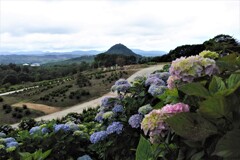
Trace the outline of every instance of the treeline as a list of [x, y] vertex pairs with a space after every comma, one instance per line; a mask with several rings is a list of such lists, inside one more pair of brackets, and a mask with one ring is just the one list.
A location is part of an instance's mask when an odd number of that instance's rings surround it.
[[95, 57], [94, 62], [94, 67], [99, 67], [103, 66], [106, 67], [115, 66], [116, 64], [120, 66], [132, 64], [136, 64], [137, 62], [137, 57], [133, 55], [127, 56], [129, 55], [115, 54], [109, 54], [101, 53], [103, 54], [99, 54]]
[[77, 73], [77, 72], [85, 70], [89, 68], [89, 64], [85, 63], [82, 63], [78, 65], [74, 64], [66, 66], [60, 66], [62, 65], [56, 66], [45, 66], [35, 67], [18, 65], [10, 63], [11, 64], [5, 65], [0, 65], [0, 85], [7, 86], [9, 85], [20, 84], [24, 82], [38, 82], [38, 81], [54, 79], [67, 76], [70, 76]]
[[231, 36], [222, 34], [218, 35], [213, 38], [206, 41], [202, 44], [188, 45], [183, 45], [178, 47], [173, 50], [170, 50], [168, 54], [156, 57], [151, 58], [149, 61], [156, 62], [170, 62], [174, 60], [183, 56], [187, 56], [186, 57], [193, 55], [196, 55], [203, 51], [204, 50], [216, 51], [218, 53], [223, 55], [226, 54], [235, 52], [240, 53], [240, 45], [238, 41]]

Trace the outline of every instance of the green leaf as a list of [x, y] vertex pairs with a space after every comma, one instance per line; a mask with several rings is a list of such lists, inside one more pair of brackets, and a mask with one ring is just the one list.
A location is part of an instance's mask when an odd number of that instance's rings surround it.
[[41, 155], [42, 159], [46, 159], [50, 154], [51, 153], [51, 149], [49, 150], [48, 150], [41, 154], [43, 155], [42, 156]]
[[230, 108], [228, 107], [227, 106], [225, 98], [222, 96], [216, 96], [209, 98], [204, 101], [200, 103], [199, 111], [201, 114], [203, 116], [207, 118], [220, 118], [225, 116], [226, 117], [228, 116], [230, 112]]
[[147, 140], [142, 136], [141, 137], [137, 148], [136, 155], [136, 160], [151, 160], [152, 158], [152, 151], [150, 142]]
[[210, 95], [207, 89], [200, 83], [193, 82], [195, 83], [188, 83], [180, 87], [179, 90], [183, 92], [188, 95], [192, 95], [205, 98], [208, 98]]
[[225, 90], [226, 88], [225, 84], [220, 77], [214, 76], [213, 77], [211, 81], [209, 86], [209, 90], [211, 94], [214, 94], [219, 91]]
[[228, 159], [240, 159], [240, 151], [239, 153], [240, 145], [240, 129], [236, 129], [229, 132], [220, 139], [216, 145], [215, 151], [214, 151], [213, 155], [215, 155]]
[[176, 88], [171, 90], [169, 89], [168, 89], [161, 95], [156, 98], [158, 98], [165, 104], [173, 103], [177, 103], [179, 100], [178, 101], [179, 95], [178, 96], [178, 91]]
[[217, 128], [211, 123], [196, 113], [180, 113], [165, 120], [175, 132], [177, 134], [187, 139], [195, 141], [201, 141], [210, 136], [217, 133]]
[[200, 151], [202, 152], [199, 152], [195, 154], [191, 157], [191, 160], [200, 160], [204, 155], [204, 151]]
[[240, 84], [240, 74], [231, 74], [231, 75], [226, 81], [226, 82], [228, 86], [228, 88], [235, 88], [237, 85], [237, 88]]

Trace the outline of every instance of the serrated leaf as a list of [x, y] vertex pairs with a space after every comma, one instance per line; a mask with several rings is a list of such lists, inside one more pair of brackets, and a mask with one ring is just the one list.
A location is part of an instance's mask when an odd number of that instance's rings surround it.
[[209, 90], [211, 94], [214, 94], [219, 91], [225, 90], [226, 88], [225, 84], [220, 77], [214, 76], [213, 77], [211, 81], [209, 86]]
[[215, 155], [228, 159], [240, 159], [240, 154], [239, 150], [240, 146], [240, 129], [237, 129], [229, 132], [220, 139], [216, 145], [215, 151], [214, 151], [213, 155]]
[[199, 111], [201, 114], [203, 116], [207, 118], [220, 118], [229, 115], [230, 111], [230, 108], [228, 107], [227, 106], [225, 98], [222, 96], [216, 96], [209, 98], [204, 101], [200, 103]]
[[166, 121], [175, 132], [177, 134], [187, 139], [195, 141], [201, 141], [210, 136], [217, 133], [217, 128], [211, 123], [196, 113], [180, 113], [176, 115], [167, 119], [166, 120]]
[[208, 98], [210, 95], [207, 89], [200, 83], [199, 83], [193, 82], [195, 83], [188, 83], [184, 85], [183, 85], [178, 89], [188, 95], [198, 96], [199, 97]]

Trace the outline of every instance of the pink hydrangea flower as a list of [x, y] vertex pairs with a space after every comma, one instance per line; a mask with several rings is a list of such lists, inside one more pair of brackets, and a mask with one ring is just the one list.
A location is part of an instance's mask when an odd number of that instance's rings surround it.
[[178, 103], [176, 104], [172, 104], [174, 105], [168, 104], [161, 109], [162, 113], [165, 114], [174, 114], [182, 112], [189, 112], [189, 105], [182, 103]]

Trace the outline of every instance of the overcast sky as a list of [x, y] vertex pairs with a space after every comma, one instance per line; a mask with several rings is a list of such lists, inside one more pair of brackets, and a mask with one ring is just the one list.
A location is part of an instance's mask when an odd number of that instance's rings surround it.
[[144, 0], [140, 1], [134, 0], [105, 0], [107, 1], [100, 0], [96, 1], [90, 0], [15, 0], [0, 0], [0, 51], [61, 51], [84, 50], [106, 50], [113, 45], [120, 42], [130, 48], [136, 48], [144, 50], [161, 50], [168, 51], [175, 48], [180, 45], [201, 43], [219, 34], [228, 34], [240, 40], [240, 0], [230, 0], [220, 1], [212, 0], [192, 1], [188, 0], [184, 1], [180, 0], [176, 1], [171, 0], [157, 1]]

